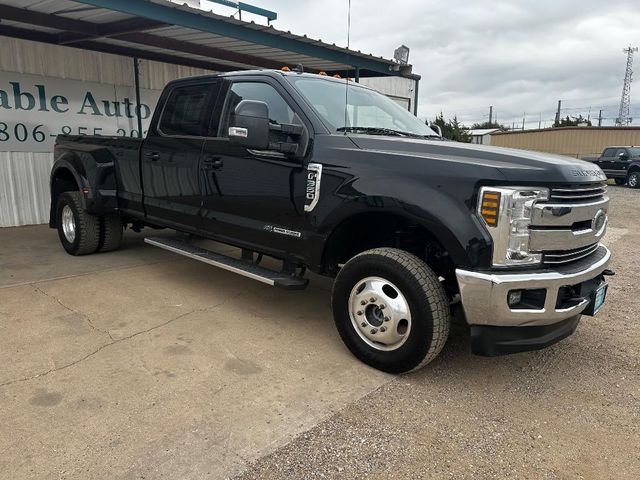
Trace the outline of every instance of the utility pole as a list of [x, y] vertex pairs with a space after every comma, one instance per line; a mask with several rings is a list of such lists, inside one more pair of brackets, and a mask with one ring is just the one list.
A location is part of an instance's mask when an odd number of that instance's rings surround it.
[[628, 125], [632, 122], [632, 118], [629, 116], [630, 104], [630, 94], [632, 78], [632, 70], [633, 56], [634, 52], [638, 51], [638, 47], [633, 47], [629, 46], [622, 51], [627, 54], [627, 60], [620, 105], [618, 117], [616, 119], [616, 126], [624, 126]]
[[601, 127], [602, 125], [602, 109], [599, 110], [598, 123], [598, 127]]
[[523, 113], [522, 129], [523, 131], [525, 128], [525, 122], [526, 112]]
[[558, 100], [557, 112], [556, 113], [554, 126], [559, 126], [560, 124], [561, 105], [561, 100]]
[[493, 116], [493, 106], [490, 106], [489, 109], [489, 122], [490, 126], [492, 124]]
[[542, 116], [540, 112], [539, 117], [539, 124], [538, 128], [540, 131], [541, 127], [541, 116]]

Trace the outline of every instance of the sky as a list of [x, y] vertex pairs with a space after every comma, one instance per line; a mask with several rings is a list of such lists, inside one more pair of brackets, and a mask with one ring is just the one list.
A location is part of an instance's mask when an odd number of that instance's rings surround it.
[[[419, 91], [418, 116], [430, 119], [442, 111], [446, 118], [456, 115], [465, 125], [488, 120], [490, 104], [494, 109], [494, 119], [503, 124], [521, 126], [524, 115], [526, 128], [549, 125], [553, 122], [558, 100], [563, 100], [562, 116], [581, 114], [594, 120], [603, 108], [603, 125], [612, 125], [618, 112], [627, 57], [622, 51], [627, 45], [640, 46], [640, 2], [620, 0], [597, 1], [589, 0], [493, 0], [438, 1], [426, 0], [352, 0], [350, 43], [352, 49], [392, 59], [394, 49], [403, 43], [410, 48], [409, 63], [413, 64], [413, 72], [422, 76]], [[248, 3], [279, 13], [273, 27], [346, 47], [348, 0], [244, 0]], [[640, 52], [635, 55], [638, 82], [631, 88], [631, 114], [635, 125], [640, 125]], [[234, 10], [202, 2], [207, 8], [229, 16]], [[262, 19], [243, 14], [243, 20], [251, 19], [264, 24]]]

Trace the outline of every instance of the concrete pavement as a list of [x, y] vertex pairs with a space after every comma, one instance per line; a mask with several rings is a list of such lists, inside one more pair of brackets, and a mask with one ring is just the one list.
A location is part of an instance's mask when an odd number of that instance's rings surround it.
[[393, 378], [362, 365], [349, 354], [335, 331], [330, 310], [329, 282], [313, 277], [310, 288], [301, 292], [281, 291], [219, 269], [165, 252], [141, 242], [143, 235], [129, 233], [122, 251], [76, 258], [65, 254], [54, 230], [39, 226], [0, 230], [0, 412], [0, 469], [4, 478], [222, 478], [239, 472], [248, 464]]

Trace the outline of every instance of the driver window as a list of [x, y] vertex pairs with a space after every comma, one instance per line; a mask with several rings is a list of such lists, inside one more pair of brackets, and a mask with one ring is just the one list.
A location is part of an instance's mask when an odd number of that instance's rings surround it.
[[618, 157], [622, 154], [627, 154], [626, 149], [618, 149], [615, 154], [615, 157], [620, 158]]
[[269, 109], [269, 122], [275, 124], [289, 124], [294, 123], [294, 112], [278, 92], [269, 84], [258, 82], [239, 82], [233, 84], [229, 91], [228, 104], [224, 132], [226, 137], [230, 118], [238, 104], [243, 100], [249, 100], [262, 101], [266, 103]]

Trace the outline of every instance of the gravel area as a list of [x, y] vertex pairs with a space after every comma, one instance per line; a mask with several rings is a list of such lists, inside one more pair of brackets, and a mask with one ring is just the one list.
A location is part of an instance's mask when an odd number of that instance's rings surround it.
[[584, 317], [575, 335], [546, 350], [496, 358], [475, 357], [469, 353], [468, 329], [461, 323], [454, 324], [450, 338], [440, 357], [421, 371], [399, 377], [355, 402], [281, 448], [251, 465], [238, 479], [425, 478], [531, 478], [539, 479], [592, 478], [638, 479], [640, 475], [640, 331], [636, 312], [640, 311], [639, 278], [637, 273], [640, 266], [640, 190], [611, 186], [610, 228], [605, 241], [614, 252], [613, 268], [618, 275], [611, 278], [607, 304], [595, 318]]

